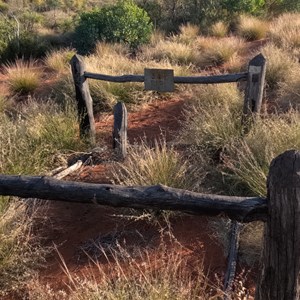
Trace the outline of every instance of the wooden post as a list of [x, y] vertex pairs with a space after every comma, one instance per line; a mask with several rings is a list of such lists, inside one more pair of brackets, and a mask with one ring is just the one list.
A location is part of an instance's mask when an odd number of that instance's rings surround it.
[[91, 143], [95, 145], [95, 123], [93, 113], [93, 104], [89, 89], [88, 83], [84, 75], [85, 71], [85, 65], [82, 57], [78, 55], [74, 55], [70, 62], [71, 65], [73, 78], [75, 86], [76, 98], [78, 109], [78, 114], [80, 125], [80, 136], [83, 137], [89, 135]]
[[126, 158], [127, 150], [127, 110], [125, 104], [121, 102], [118, 102], [114, 107], [114, 117], [113, 138], [113, 149], [115, 149], [118, 156], [122, 159]]
[[256, 56], [249, 62], [248, 69], [247, 86], [246, 86], [244, 102], [243, 113], [243, 117], [242, 121], [244, 126], [247, 128], [251, 119], [252, 114], [259, 114], [261, 109], [263, 96], [264, 86], [265, 82], [266, 66], [266, 60], [262, 54]]
[[269, 173], [268, 182], [268, 218], [265, 226], [264, 243], [264, 247], [262, 261], [262, 270], [258, 281], [255, 300], [296, 300], [300, 299], [300, 152], [295, 150], [290, 150], [280, 155], [272, 161]]
[[236, 221], [232, 221], [231, 224], [230, 241], [229, 248], [228, 261], [227, 268], [224, 281], [224, 293], [225, 291], [224, 300], [232, 299], [231, 298], [232, 289], [233, 285], [236, 271], [237, 260], [238, 256], [239, 242], [240, 231], [241, 225]]

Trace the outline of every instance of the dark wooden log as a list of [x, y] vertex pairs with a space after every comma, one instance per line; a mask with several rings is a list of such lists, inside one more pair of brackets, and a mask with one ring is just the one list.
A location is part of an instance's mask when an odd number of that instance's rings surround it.
[[113, 138], [113, 149], [115, 149], [117, 156], [118, 156], [122, 159], [126, 158], [127, 150], [127, 110], [125, 104], [121, 102], [119, 102], [115, 105], [114, 110], [114, 117]]
[[33, 198], [82, 203], [92, 203], [117, 207], [128, 207], [138, 209], [148, 209], [182, 211], [194, 214], [218, 215], [221, 214], [226, 215], [230, 218], [242, 222], [249, 222], [255, 220], [263, 220], [266, 218], [267, 210], [265, 199], [257, 197], [233, 197], [217, 195], [203, 194], [168, 187], [160, 185], [150, 186], [138, 186], [128, 187], [115, 185], [84, 183], [57, 180], [50, 177], [26, 176], [0, 175], [0, 195], [7, 196], [16, 196], [24, 198]]
[[266, 60], [262, 54], [259, 54], [252, 59], [249, 63], [248, 68], [247, 84], [245, 92], [244, 104], [243, 113], [244, 114], [243, 119], [243, 125], [248, 126], [250, 121], [253, 114], [259, 114], [261, 109], [262, 104], [264, 87], [265, 83], [266, 65]]
[[224, 292], [225, 290], [224, 300], [231, 299], [232, 299], [231, 295], [236, 271], [237, 260], [238, 256], [239, 242], [240, 229], [240, 225], [241, 224], [236, 221], [232, 221], [231, 225], [229, 251], [227, 268], [224, 281]]
[[[238, 73], [236, 74], [215, 75], [209, 76], [190, 76], [186, 77], [180, 76], [174, 76], [174, 83], [183, 84], [210, 84], [225, 83], [241, 81], [247, 79], [247, 73]], [[145, 78], [144, 75], [129, 75], [113, 76], [107, 75], [88, 72], [85, 72], [84, 75], [87, 78], [95, 79], [104, 81], [124, 83], [125, 82], [144, 82]]]
[[268, 205], [268, 219], [265, 225], [264, 242], [264, 246], [262, 258], [262, 270], [258, 281], [255, 300], [300, 300], [300, 151], [290, 150], [282, 154], [272, 161], [269, 173], [268, 182], [268, 195], [267, 199]]
[[93, 102], [90, 93], [88, 83], [84, 75], [85, 69], [85, 65], [82, 57], [78, 55], [74, 55], [70, 61], [72, 72], [75, 88], [76, 98], [78, 110], [78, 115], [80, 123], [80, 133], [81, 137], [89, 136], [92, 144], [95, 144], [95, 124], [93, 112]]

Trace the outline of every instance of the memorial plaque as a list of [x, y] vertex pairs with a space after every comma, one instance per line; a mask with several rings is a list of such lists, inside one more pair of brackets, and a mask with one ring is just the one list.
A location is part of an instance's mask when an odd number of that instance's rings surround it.
[[144, 75], [145, 79], [144, 84], [145, 90], [152, 90], [160, 92], [173, 92], [174, 90], [174, 70], [170, 69], [144, 69]]

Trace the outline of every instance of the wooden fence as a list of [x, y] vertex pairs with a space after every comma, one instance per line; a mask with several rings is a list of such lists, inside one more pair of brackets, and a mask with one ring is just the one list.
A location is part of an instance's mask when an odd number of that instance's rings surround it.
[[168, 187], [160, 185], [146, 187], [142, 186], [127, 187], [107, 184], [95, 184], [74, 182], [59, 180], [48, 177], [15, 176], [9, 175], [0, 175], [0, 195], [7, 196], [16, 196], [24, 198], [36, 198], [48, 200], [89, 203], [119, 207], [129, 207], [137, 209], [162, 209], [186, 212], [199, 215], [217, 215], [226, 216], [239, 222], [248, 222], [260, 220], [265, 222], [264, 245], [261, 262], [262, 268], [257, 282], [256, 295], [256, 300], [293, 300], [300, 299], [300, 181], [300, 152], [295, 150], [289, 150], [275, 158], [272, 162], [270, 167], [267, 185], [268, 191], [266, 199], [258, 197], [232, 197], [217, 195], [207, 195]]
[[[144, 75], [129, 75], [113, 76], [88, 72], [81, 56], [75, 54], [70, 62], [75, 86], [77, 105], [78, 103], [78, 112], [80, 123], [80, 130], [81, 136], [89, 134], [92, 143], [95, 143], [95, 126], [93, 112], [93, 104], [88, 85], [87, 79], [93, 79], [118, 83], [133, 82], [140, 82], [145, 84], [145, 89], [153, 89], [159, 91], [173, 91], [174, 84], [214, 84], [247, 81], [245, 93], [243, 113], [243, 124], [246, 132], [253, 118], [251, 116], [260, 112], [262, 102], [266, 68], [266, 61], [262, 54], [259, 54], [250, 61], [248, 65], [248, 71], [243, 73], [229, 74], [209, 76], [193, 76], [185, 77], [173, 75], [173, 70], [169, 70], [145, 69]], [[126, 157], [127, 126], [127, 113], [124, 104], [117, 104], [114, 110], [114, 114], [115, 120], [113, 134], [113, 146], [122, 158]]]
[[[50, 177], [0, 175], [0, 195], [60, 201], [88, 203], [92, 203], [117, 207], [128, 207], [138, 209], [154, 209], [180, 211], [197, 215], [228, 216], [232, 221], [231, 249], [224, 288], [226, 292], [225, 299], [230, 299], [232, 281], [234, 274], [238, 243], [239, 222], [245, 223], [259, 220], [265, 222], [264, 245], [261, 262], [262, 268], [257, 282], [256, 295], [256, 300], [300, 300], [300, 151], [291, 150], [284, 153], [273, 160], [270, 167], [267, 185], [268, 191], [266, 199], [258, 197], [237, 197], [203, 194], [172, 188], [160, 185], [152, 186], [139, 186], [129, 187], [105, 184], [92, 184], [58, 180]], [[168, 83], [200, 84], [225, 83], [226, 82], [247, 81], [245, 95], [243, 114], [243, 120], [246, 130], [253, 113], [259, 113], [262, 101], [266, 67], [266, 61], [262, 55], [258, 55], [249, 62], [248, 72], [243, 73], [212, 76], [175, 77]], [[87, 79], [89, 78], [114, 82], [147, 82], [145, 75], [134, 75], [112, 76], [88, 73], [80, 56], [75, 55], [71, 61], [77, 101], [81, 135], [89, 134], [95, 143], [95, 128], [91, 97], [88, 86]], [[126, 107], [121, 102], [115, 106], [114, 113], [115, 118], [113, 135], [114, 146], [119, 148], [123, 158], [126, 154], [126, 139], [127, 117]]]

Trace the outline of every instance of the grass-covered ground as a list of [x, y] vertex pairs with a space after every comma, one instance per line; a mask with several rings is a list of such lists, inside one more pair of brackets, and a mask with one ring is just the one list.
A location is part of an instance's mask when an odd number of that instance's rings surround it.
[[[177, 76], [246, 71], [248, 60], [260, 52], [267, 58], [266, 90], [262, 114], [256, 120], [256, 124], [245, 135], [241, 126], [244, 86], [235, 84], [188, 86], [177, 86], [174, 94], [160, 95], [153, 92], [144, 92], [142, 85], [134, 83], [120, 84], [89, 80], [95, 114], [111, 114], [112, 107], [118, 101], [124, 101], [130, 110], [138, 111], [147, 103], [181, 97], [185, 99], [184, 117], [173, 140], [167, 142], [162, 138], [152, 145], [142, 142], [130, 146], [128, 159], [123, 163], [114, 164], [112, 179], [117, 183], [128, 185], [147, 185], [159, 183], [189, 190], [211, 192], [230, 195], [253, 195], [266, 196], [266, 180], [271, 159], [288, 149], [300, 149], [300, 117], [298, 109], [300, 101], [300, 14], [287, 13], [267, 21], [242, 15], [232, 31], [225, 22], [216, 22], [204, 34], [198, 26], [189, 24], [181, 26], [177, 34], [166, 35], [159, 31], [153, 33], [150, 43], [141, 47], [132, 56], [131, 49], [124, 44], [97, 43], [94, 51], [84, 57], [88, 71], [112, 75], [131, 74], [142, 74], [144, 68], [172, 68]], [[61, 293], [44, 286], [44, 282], [38, 280], [38, 271], [50, 250], [41, 248], [43, 236], [32, 229], [38, 208], [33, 200], [26, 205], [19, 199], [0, 198], [0, 288], [2, 295], [28, 295], [28, 299], [216, 299], [221, 296], [220, 285], [211, 286], [201, 268], [191, 273], [185, 272], [185, 257], [175, 250], [154, 258], [146, 251], [134, 258], [121, 246], [110, 250], [108, 261], [114, 261], [114, 276], [109, 276], [110, 270], [94, 262], [99, 273], [95, 278], [77, 277], [70, 272], [67, 265], [62, 265], [69, 281]], [[43, 175], [53, 169], [66, 163], [67, 158], [77, 152], [91, 152], [91, 145], [79, 138], [74, 89], [68, 62], [76, 50], [71, 47], [49, 51], [44, 59], [20, 59], [1, 64], [0, 109], [0, 173]], [[251, 264], [258, 260], [261, 244], [262, 224], [251, 224], [243, 228], [240, 253], [245, 263]], [[166, 222], [171, 227], [170, 219], [174, 215], [146, 212], [152, 222]], [[226, 241], [227, 221], [212, 224], [218, 233], [220, 241]], [[166, 247], [164, 240], [159, 247]], [[143, 216], [134, 214], [133, 219]]]

